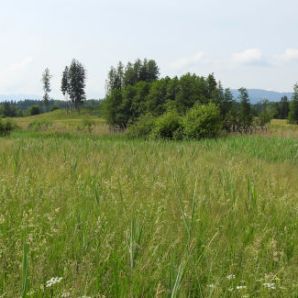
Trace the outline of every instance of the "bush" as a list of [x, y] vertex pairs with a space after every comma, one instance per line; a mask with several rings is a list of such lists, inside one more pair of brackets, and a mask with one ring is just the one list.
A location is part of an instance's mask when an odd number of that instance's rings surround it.
[[30, 109], [30, 115], [33, 115], [31, 116], [36, 115], [37, 115], [41, 113], [39, 106], [35, 105], [33, 105]]
[[152, 115], [148, 114], [144, 115], [145, 116], [140, 117], [138, 121], [128, 127], [127, 135], [131, 138], [148, 138], [152, 132], [155, 126], [155, 119]]
[[218, 136], [220, 133], [222, 125], [220, 117], [220, 111], [218, 107], [214, 104], [211, 103], [206, 105], [196, 105], [188, 111], [183, 119], [184, 133], [186, 138], [193, 139], [210, 138]]
[[90, 133], [91, 133], [95, 125], [95, 121], [90, 119], [82, 119], [81, 123], [77, 128], [80, 132], [80, 130], [82, 131], [86, 131]]
[[0, 119], [0, 136], [6, 136], [10, 134], [12, 130], [16, 127], [12, 122], [7, 120], [5, 121], [4, 121]]
[[33, 121], [29, 124], [28, 128], [36, 131], [45, 130], [46, 130], [52, 126], [52, 122], [51, 122], [47, 120], [35, 120]]
[[53, 106], [50, 111], [52, 112], [53, 111], [61, 109], [57, 106]]
[[183, 129], [181, 121], [181, 118], [177, 112], [173, 111], [168, 111], [156, 119], [154, 128], [152, 132], [152, 136], [155, 138], [171, 139], [182, 138], [183, 134]]

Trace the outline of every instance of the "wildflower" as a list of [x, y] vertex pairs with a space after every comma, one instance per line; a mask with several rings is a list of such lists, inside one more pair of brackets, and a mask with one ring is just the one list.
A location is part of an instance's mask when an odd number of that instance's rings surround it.
[[214, 288], [217, 287], [213, 284], [206, 285], [210, 288]]
[[225, 277], [229, 280], [235, 279], [237, 277], [233, 274], [229, 274], [229, 275]]
[[263, 285], [265, 288], [272, 289], [272, 290], [276, 289], [276, 287], [275, 283], [263, 283]]
[[239, 290], [246, 289], [248, 287], [244, 286], [236, 286], [236, 289]]
[[63, 277], [52, 277], [51, 279], [46, 282], [46, 287], [48, 288], [54, 286], [56, 284], [60, 283], [62, 281]]

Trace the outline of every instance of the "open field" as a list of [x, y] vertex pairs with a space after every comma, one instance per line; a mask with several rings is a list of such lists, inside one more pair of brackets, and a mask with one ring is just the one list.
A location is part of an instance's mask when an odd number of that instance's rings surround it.
[[[62, 120], [55, 114], [19, 119], [16, 123], [24, 129], [0, 140], [0, 297], [80, 297], [84, 295], [92, 297], [298, 297], [298, 150], [297, 127], [287, 127], [284, 122], [274, 121], [267, 135], [237, 136], [197, 142], [173, 142], [129, 140], [122, 136], [107, 136], [108, 130], [103, 121], [92, 116], [95, 126], [91, 133], [78, 129], [82, 116]], [[54, 123], [46, 129], [28, 131], [28, 126], [32, 121], [43, 118]], [[63, 278], [48, 282], [53, 276]]]
[[90, 123], [92, 127], [92, 134], [97, 135], [105, 135], [109, 134], [109, 130], [104, 120], [100, 118], [94, 113], [90, 113], [90, 111], [83, 109], [80, 113], [73, 111], [68, 113], [64, 110], [58, 110], [48, 113], [41, 114], [33, 116], [16, 118], [11, 118], [11, 121], [17, 125], [21, 130], [30, 131], [41, 132], [49, 134], [50, 133], [84, 133], [89, 132], [86, 124]]

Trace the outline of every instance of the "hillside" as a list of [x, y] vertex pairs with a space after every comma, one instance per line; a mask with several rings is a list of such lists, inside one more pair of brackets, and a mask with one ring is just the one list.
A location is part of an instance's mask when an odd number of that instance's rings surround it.
[[[292, 97], [292, 93], [290, 92], [284, 92], [270, 91], [262, 89], [248, 89], [249, 96], [252, 103], [257, 103], [257, 102], [265, 99], [276, 102], [276, 101], [280, 101], [281, 97], [286, 96], [290, 99]], [[236, 98], [240, 95], [239, 94], [238, 90], [234, 89], [232, 91], [233, 96]]]

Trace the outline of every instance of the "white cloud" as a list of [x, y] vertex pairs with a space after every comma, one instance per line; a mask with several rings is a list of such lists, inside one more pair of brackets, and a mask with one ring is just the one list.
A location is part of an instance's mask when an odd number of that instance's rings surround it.
[[298, 49], [290, 48], [289, 48], [281, 55], [280, 56], [281, 60], [288, 62], [291, 61], [298, 60]]
[[253, 49], [248, 49], [240, 52], [234, 53], [232, 56], [232, 60], [237, 63], [241, 64], [250, 65], [257, 65], [266, 64], [261, 50], [256, 48], [251, 48]]
[[204, 52], [200, 52], [188, 57], [184, 57], [177, 60], [171, 63], [170, 66], [173, 69], [179, 70], [191, 67], [199, 63], [206, 62], [206, 56]]

